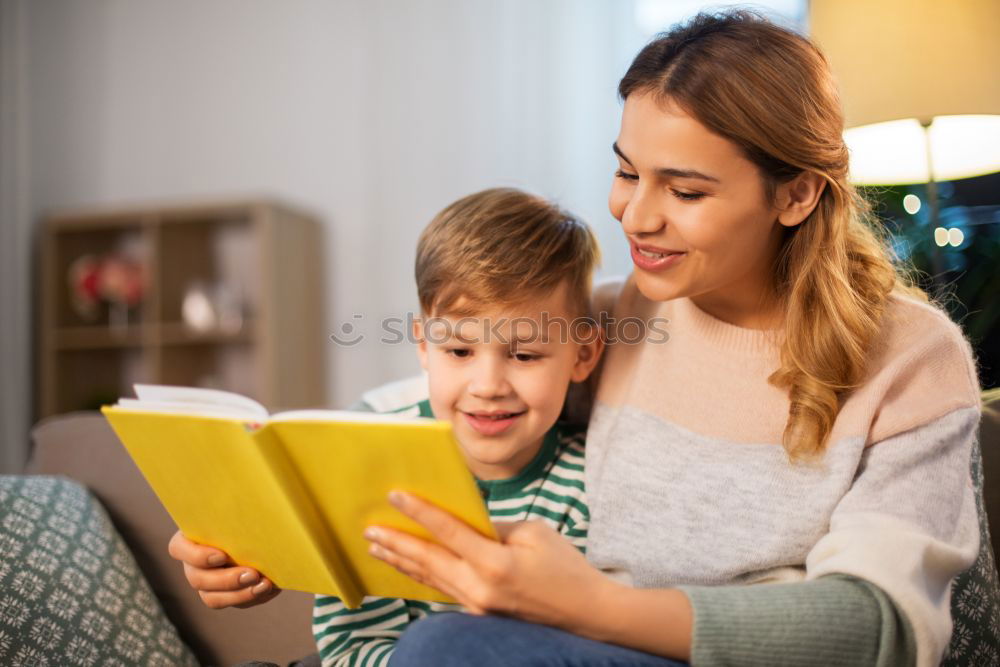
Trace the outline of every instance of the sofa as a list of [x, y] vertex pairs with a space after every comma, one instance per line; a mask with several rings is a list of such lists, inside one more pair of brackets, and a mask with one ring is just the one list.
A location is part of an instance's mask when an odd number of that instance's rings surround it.
[[[231, 665], [260, 659], [283, 665], [315, 652], [309, 628], [311, 595], [286, 590], [268, 604], [248, 609], [209, 610], [188, 586], [178, 563], [169, 558], [165, 546], [176, 528], [100, 413], [74, 413], [45, 419], [32, 430], [33, 452], [26, 475], [0, 477], [0, 664], [106, 664], [93, 658], [100, 649], [118, 656], [117, 664], [172, 665]], [[980, 443], [970, 463], [977, 488], [983, 538], [978, 563], [954, 583], [952, 599], [955, 631], [945, 665], [1000, 664], [1000, 591], [993, 557], [1000, 544], [1000, 482], [1000, 443], [1000, 389], [985, 393]], [[38, 646], [77, 652], [64, 661], [49, 659]], [[57, 551], [69, 575], [47, 566]], [[378, 409], [386, 397], [368, 393], [364, 400]], [[92, 574], [99, 582], [89, 589], [82, 579]], [[58, 510], [47, 515], [42, 506]], [[75, 590], [89, 596], [68, 595]]]

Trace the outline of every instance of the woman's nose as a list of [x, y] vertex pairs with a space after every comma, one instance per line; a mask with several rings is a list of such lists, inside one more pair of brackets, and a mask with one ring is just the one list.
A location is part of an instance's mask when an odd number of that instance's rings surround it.
[[635, 190], [625, 207], [621, 220], [623, 230], [626, 234], [639, 236], [654, 234], [662, 230], [668, 224], [658, 198], [639, 185]]

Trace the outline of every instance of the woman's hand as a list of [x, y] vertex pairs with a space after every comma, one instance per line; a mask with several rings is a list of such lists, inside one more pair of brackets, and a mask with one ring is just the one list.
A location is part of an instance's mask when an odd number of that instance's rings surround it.
[[450, 595], [474, 614], [495, 612], [562, 628], [581, 635], [601, 638], [602, 631], [587, 626], [588, 612], [605, 596], [615, 594], [620, 587], [587, 563], [582, 554], [568, 541], [543, 523], [534, 521], [496, 525], [501, 542], [487, 539], [463, 522], [444, 511], [412, 495], [393, 491], [389, 500], [405, 514], [425, 526], [442, 544], [436, 544], [385, 527], [370, 527], [364, 534], [372, 543], [370, 553], [418, 581]]
[[268, 601], [280, 593], [280, 589], [254, 569], [235, 565], [226, 553], [214, 548], [191, 542], [178, 530], [169, 541], [168, 550], [171, 557], [182, 562], [188, 583], [196, 590], [206, 606], [217, 609], [234, 606], [242, 608], [251, 607]]

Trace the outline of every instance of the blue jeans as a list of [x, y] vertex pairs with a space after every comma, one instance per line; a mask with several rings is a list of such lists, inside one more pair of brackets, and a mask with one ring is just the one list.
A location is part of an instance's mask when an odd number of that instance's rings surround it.
[[399, 639], [390, 661], [390, 667], [507, 667], [512, 665], [536, 667], [685, 667], [686, 664], [638, 651], [579, 637], [557, 629], [498, 616], [476, 616], [460, 613], [443, 613], [430, 616], [411, 625]]

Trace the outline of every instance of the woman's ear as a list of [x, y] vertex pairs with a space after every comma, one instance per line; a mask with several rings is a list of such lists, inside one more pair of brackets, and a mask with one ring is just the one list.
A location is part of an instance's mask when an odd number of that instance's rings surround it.
[[[588, 334], [588, 338], [576, 341], [578, 345], [577, 356], [571, 375], [571, 381], [578, 383], [585, 381], [597, 364], [601, 357], [605, 346], [602, 331], [596, 323], [590, 326], [591, 330]], [[575, 335], [575, 327], [573, 327]]]
[[819, 174], [809, 171], [804, 171], [790, 181], [779, 186], [776, 193], [776, 206], [778, 210], [777, 222], [786, 227], [793, 227], [799, 225], [810, 215], [817, 205], [827, 183]]

